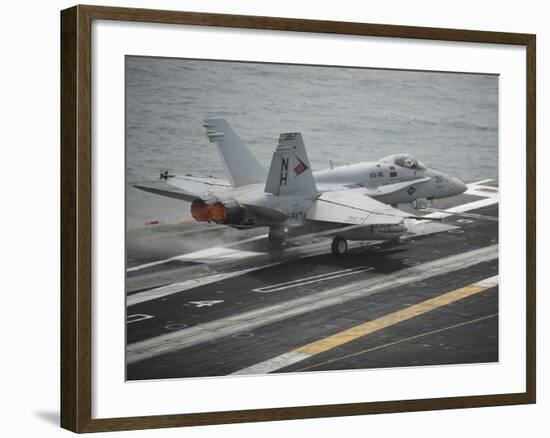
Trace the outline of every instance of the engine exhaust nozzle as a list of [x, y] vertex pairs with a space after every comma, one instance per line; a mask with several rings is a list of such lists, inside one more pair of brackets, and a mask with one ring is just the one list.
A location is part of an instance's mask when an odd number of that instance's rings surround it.
[[209, 205], [204, 202], [203, 200], [199, 199], [195, 199], [191, 205], [191, 214], [194, 219], [199, 222], [207, 222], [210, 218], [210, 209]]
[[213, 203], [208, 201], [196, 198], [191, 204], [191, 214], [194, 219], [199, 222], [213, 222], [217, 224], [229, 224], [236, 225], [243, 222], [245, 215], [245, 208], [241, 207], [237, 201], [233, 199], [222, 201], [215, 200]]
[[209, 211], [211, 220], [218, 224], [221, 224], [226, 223], [225, 222], [228, 217], [228, 212], [226, 207], [223, 203], [219, 202], [216, 202], [211, 206]]

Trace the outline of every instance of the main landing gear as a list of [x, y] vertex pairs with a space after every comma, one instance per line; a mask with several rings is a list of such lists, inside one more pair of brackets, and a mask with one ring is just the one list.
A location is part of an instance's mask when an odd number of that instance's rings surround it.
[[333, 239], [331, 247], [332, 253], [335, 256], [339, 256], [343, 255], [347, 253], [348, 247], [347, 240], [338, 236], [337, 236]]
[[286, 234], [286, 230], [283, 228], [278, 228], [272, 227], [274, 228], [271, 228], [268, 235], [268, 239], [269, 245], [273, 248], [280, 248], [283, 244], [285, 240]]

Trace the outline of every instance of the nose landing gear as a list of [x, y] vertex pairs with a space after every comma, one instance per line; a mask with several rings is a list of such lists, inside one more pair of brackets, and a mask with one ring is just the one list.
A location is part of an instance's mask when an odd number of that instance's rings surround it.
[[339, 256], [343, 255], [347, 253], [348, 247], [347, 240], [338, 236], [337, 236], [333, 239], [331, 247], [332, 253], [335, 256]]

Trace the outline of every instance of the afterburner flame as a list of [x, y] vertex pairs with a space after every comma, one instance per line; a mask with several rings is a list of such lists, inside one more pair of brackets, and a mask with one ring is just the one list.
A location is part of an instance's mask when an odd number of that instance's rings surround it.
[[199, 199], [195, 199], [191, 205], [191, 214], [193, 218], [197, 221], [202, 222], [208, 221], [210, 218], [210, 208], [203, 200]]
[[196, 198], [191, 204], [191, 214], [194, 219], [199, 222], [213, 222], [219, 224], [238, 224], [242, 222], [246, 211], [233, 199], [226, 200], [223, 202], [216, 200], [204, 200]]
[[228, 214], [227, 208], [220, 202], [217, 202], [211, 206], [209, 211], [210, 215], [210, 217], [214, 222], [219, 224], [224, 223], [227, 218]]

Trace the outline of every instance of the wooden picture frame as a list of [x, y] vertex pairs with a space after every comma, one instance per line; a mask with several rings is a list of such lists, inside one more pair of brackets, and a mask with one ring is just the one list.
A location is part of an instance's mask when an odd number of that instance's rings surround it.
[[[263, 421], [358, 415], [535, 403], [536, 397], [536, 291], [535, 278], [536, 252], [535, 241], [536, 200], [535, 139], [536, 81], [535, 77], [536, 35], [526, 34], [311, 20], [283, 18], [88, 6], [79, 6], [61, 11], [61, 426], [75, 432], [90, 432]], [[302, 32], [497, 44], [525, 46], [526, 50], [526, 134], [527, 174], [526, 297], [526, 391], [521, 393], [325, 405], [168, 415], [92, 419], [92, 294], [91, 281], [92, 211], [92, 159], [91, 155], [92, 107], [91, 75], [92, 53], [92, 24], [93, 20], [107, 20]]]

